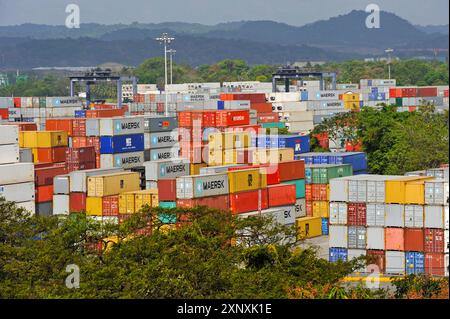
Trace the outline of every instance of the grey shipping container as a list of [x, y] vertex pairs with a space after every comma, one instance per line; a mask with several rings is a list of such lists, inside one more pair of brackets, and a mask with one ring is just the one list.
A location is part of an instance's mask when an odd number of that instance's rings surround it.
[[[348, 249], [348, 257], [347, 257], [349, 261], [353, 259], [353, 258], [357, 258], [362, 256], [366, 256], [366, 250], [364, 249]], [[362, 267], [358, 269], [355, 269], [355, 271], [358, 271], [363, 272], [365, 269], [365, 267]]]
[[330, 202], [330, 209], [329, 213], [330, 219], [330, 224], [339, 224], [343, 225], [347, 224], [347, 203], [337, 202]]
[[164, 132], [171, 131], [178, 127], [177, 117], [146, 117], [144, 120], [144, 124], [145, 132], [153, 133], [154, 132]]
[[128, 152], [130, 153], [108, 154], [100, 154], [100, 160], [101, 168], [109, 168], [120, 167], [125, 169], [137, 167], [143, 165], [144, 161], [144, 152]]
[[100, 120], [96, 118], [87, 118], [86, 121], [86, 136], [92, 136], [97, 137], [95, 136], [100, 136]]
[[56, 194], [58, 195], [53, 195], [53, 215], [68, 215], [70, 211], [69, 204], [69, 195], [63, 194]]
[[330, 225], [329, 230], [329, 247], [347, 248], [348, 246], [348, 231], [347, 226], [337, 225]]
[[53, 208], [52, 201], [49, 202], [39, 203], [36, 204], [36, 214], [39, 216], [52, 216], [53, 212]]
[[[150, 160], [155, 161], [155, 160], [172, 159], [179, 158], [179, 147], [173, 147], [169, 148], [165, 148], [149, 150], [149, 154]], [[144, 155], [145, 160], [147, 161], [145, 157]]]
[[379, 226], [384, 227], [385, 225], [385, 204], [380, 204], [368, 203], [366, 206], [366, 222], [367, 226]]
[[178, 177], [176, 180], [176, 190], [177, 198], [184, 199], [207, 197], [211, 196], [224, 195], [229, 193], [228, 174], [213, 174], [211, 175], [188, 176], [182, 177]]
[[367, 243], [366, 247], [367, 249], [380, 250], [384, 250], [385, 248], [385, 231], [383, 227], [367, 227], [367, 232], [366, 237]]
[[405, 272], [405, 254], [404, 252], [392, 251], [386, 251], [386, 263], [385, 272], [388, 274], [404, 274]]
[[433, 228], [444, 229], [444, 206], [436, 205], [425, 205], [424, 207], [425, 223], [424, 221], [425, 228]]
[[70, 175], [69, 174], [56, 176], [55, 175], [54, 180], [53, 186], [54, 184], [53, 191], [54, 189], [54, 194], [69, 194], [70, 192]]
[[224, 165], [216, 166], [204, 167], [200, 168], [200, 175], [214, 174], [218, 173], [222, 173], [227, 172], [229, 168], [243, 166], [246, 164], [231, 164], [229, 165]]
[[114, 136], [118, 135], [139, 134], [144, 133], [144, 117], [125, 117], [123, 118], [104, 118], [100, 119], [100, 136]]
[[19, 154], [20, 162], [23, 163], [33, 163], [33, 158], [32, 149], [30, 148], [20, 148], [19, 150]]
[[6, 200], [14, 202], [22, 202], [33, 201], [35, 198], [35, 187], [34, 182], [28, 182], [26, 183], [21, 183], [5, 185], [0, 185], [0, 196], [4, 196]]
[[272, 216], [274, 222], [276, 222], [282, 225], [293, 225], [295, 222], [295, 206], [287, 206], [285, 207], [281, 207], [273, 208], [261, 211], [261, 215], [266, 216]]
[[405, 227], [408, 228], [423, 228], [424, 224], [424, 209], [422, 205], [405, 205], [404, 212], [405, 210]]
[[365, 249], [366, 247], [366, 228], [362, 226], [348, 226], [348, 248], [355, 249]]
[[164, 160], [152, 161], [144, 162], [146, 181], [154, 181], [172, 179], [176, 179], [177, 177], [190, 175], [190, 162], [186, 159], [176, 159]]
[[449, 185], [448, 180], [438, 179], [439, 180], [425, 181], [425, 204], [448, 205], [449, 203]]
[[105, 169], [99, 168], [101, 169], [95, 169], [79, 171], [75, 171], [70, 173], [70, 192], [87, 192], [87, 188], [86, 186], [88, 177], [114, 173], [121, 172], [124, 170], [121, 168], [111, 168]]
[[404, 227], [404, 205], [392, 204], [388, 204], [384, 207], [386, 207], [386, 213], [385, 226], [390, 227]]
[[178, 130], [174, 129], [176, 130], [165, 132], [149, 133], [145, 133], [144, 138], [149, 140], [145, 143], [147, 149], [167, 148], [172, 147], [177, 144], [178, 144]]
[[297, 199], [295, 205], [295, 210], [294, 214], [295, 218], [307, 217], [306, 216], [306, 201], [303, 197], [303, 199]]

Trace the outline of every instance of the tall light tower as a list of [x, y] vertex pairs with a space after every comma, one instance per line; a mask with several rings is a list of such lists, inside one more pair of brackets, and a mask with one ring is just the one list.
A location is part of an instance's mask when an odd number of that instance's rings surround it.
[[165, 97], [165, 114], [167, 117], [168, 113], [168, 104], [167, 87], [168, 81], [167, 62], [167, 52], [168, 54], [167, 46], [175, 39], [171, 37], [166, 33], [162, 33], [161, 37], [154, 39], [162, 43], [164, 43], [164, 51], [165, 71], [165, 85], [164, 89]]
[[388, 55], [388, 74], [390, 80], [391, 78], [391, 54], [394, 50], [390, 48], [386, 49], [385, 51]]
[[176, 51], [175, 49], [169, 49], [168, 52], [170, 55], [170, 84], [173, 84], [173, 55], [175, 55]]

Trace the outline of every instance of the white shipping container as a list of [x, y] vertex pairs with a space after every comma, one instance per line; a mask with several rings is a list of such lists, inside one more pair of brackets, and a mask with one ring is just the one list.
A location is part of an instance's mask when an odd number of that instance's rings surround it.
[[126, 169], [144, 165], [144, 152], [128, 152], [130, 153], [108, 154], [100, 154], [100, 168], [112, 168], [119, 167]]
[[297, 199], [294, 207], [295, 207], [294, 215], [295, 219], [303, 217], [306, 217], [306, 201], [303, 197], [302, 199]]
[[449, 229], [449, 206], [447, 205], [445, 206], [444, 207], [444, 225], [446, 230], [448, 231]]
[[289, 132], [309, 132], [313, 130], [314, 129], [314, 125], [313, 121], [309, 122], [296, 122], [288, 121], [290, 122], [286, 122], [286, 127], [288, 128]]
[[23, 163], [33, 163], [33, 158], [32, 149], [30, 148], [20, 148], [19, 151], [20, 162]]
[[35, 201], [28, 201], [26, 202], [15, 203], [17, 207], [22, 208], [31, 213], [31, 215], [35, 215], [36, 213], [36, 206]]
[[388, 204], [384, 207], [386, 207], [386, 213], [385, 226], [388, 227], [403, 227], [405, 226], [404, 217], [404, 205], [392, 204]]
[[298, 101], [299, 102], [283, 102], [273, 103], [272, 109], [276, 112], [306, 112], [307, 110], [307, 103]]
[[347, 226], [337, 225], [330, 225], [329, 228], [329, 247], [346, 248], [348, 247], [348, 240], [347, 236], [348, 234], [348, 230]]
[[367, 227], [367, 249], [382, 250], [386, 249], [385, 248], [385, 229], [382, 227]]
[[282, 117], [288, 122], [310, 122], [312, 123], [314, 115], [313, 111], [293, 111], [289, 112], [283, 112]]
[[424, 221], [425, 228], [431, 228], [444, 229], [445, 225], [444, 224], [444, 206], [436, 205], [425, 205], [424, 207], [425, 223]]
[[19, 163], [20, 159], [19, 145], [17, 144], [10, 144], [6, 145], [0, 145], [0, 165], [6, 164]]
[[448, 205], [449, 201], [449, 185], [448, 180], [434, 180], [430, 181], [425, 181], [425, 204]]
[[[29, 182], [34, 182], [34, 163], [16, 163], [14, 164], [10, 164], [0, 165], [0, 184], [15, 184]], [[0, 153], [0, 157], [2, 156]]]
[[0, 185], [0, 196], [4, 196], [6, 200], [13, 202], [23, 202], [34, 201], [35, 197], [35, 187], [34, 182], [28, 182], [26, 183], [11, 184], [5, 185]]
[[67, 175], [63, 175], [55, 176], [54, 179], [53, 188], [55, 196], [57, 194], [69, 195], [70, 191], [70, 176], [68, 173]]
[[278, 92], [274, 93], [271, 93], [266, 95], [268, 102], [289, 102], [300, 101], [301, 97], [300, 92]]
[[18, 144], [19, 142], [19, 127], [16, 125], [0, 125], [0, 145], [11, 144]]
[[423, 228], [424, 224], [424, 209], [422, 205], [405, 205], [404, 212], [405, 210], [405, 227], [408, 228]]
[[68, 215], [70, 211], [69, 204], [69, 195], [65, 195], [60, 194], [56, 195], [53, 195], [53, 215]]
[[330, 224], [335, 224], [346, 225], [347, 223], [347, 203], [341, 202], [330, 202], [330, 212], [329, 210], [330, 217], [330, 221], [329, 219]]
[[82, 102], [81, 98], [77, 97], [72, 97], [68, 96], [70, 97], [47, 97], [46, 100], [46, 107], [80, 107], [82, 106]]
[[96, 118], [87, 118], [86, 121], [86, 136], [100, 136], [100, 120]]
[[385, 272], [388, 274], [404, 274], [405, 272], [405, 254], [404, 252], [392, 251], [386, 251], [386, 263]]
[[75, 171], [70, 173], [70, 192], [82, 192], [87, 193], [87, 178], [93, 176], [122, 172], [124, 170], [121, 168], [112, 168], [108, 169], [98, 168], [100, 169], [95, 169], [79, 171]]
[[384, 227], [385, 225], [385, 204], [384, 204], [367, 203], [366, 208], [366, 220], [367, 226], [377, 226]]
[[288, 206], [284, 207], [278, 207], [260, 211], [262, 216], [272, 216], [274, 222], [278, 223], [282, 225], [293, 225], [295, 222], [295, 206]]

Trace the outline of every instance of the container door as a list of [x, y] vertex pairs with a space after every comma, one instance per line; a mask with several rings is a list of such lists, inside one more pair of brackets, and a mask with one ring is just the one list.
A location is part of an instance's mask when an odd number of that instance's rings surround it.
[[418, 205], [414, 205], [414, 227], [417, 228], [422, 228], [424, 225], [424, 219], [423, 206]]
[[339, 223], [344, 225], [347, 224], [347, 204], [345, 203], [340, 203], [339, 206]]
[[357, 202], [358, 200], [358, 181], [356, 181], [350, 180], [349, 182], [348, 180], [349, 196], [349, 202]]

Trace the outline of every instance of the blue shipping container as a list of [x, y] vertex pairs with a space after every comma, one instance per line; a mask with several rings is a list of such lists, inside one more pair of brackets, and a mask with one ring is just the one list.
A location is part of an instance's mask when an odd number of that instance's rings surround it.
[[220, 110], [224, 110], [224, 101], [217, 101], [217, 109]]
[[424, 259], [424, 255], [423, 253], [415, 252], [406, 252], [405, 255], [406, 263], [405, 261], [406, 267], [406, 275], [413, 274], [425, 273]]
[[[174, 213], [160, 213], [158, 216], [159, 221], [164, 224], [175, 224], [176, 222], [176, 214]], [[173, 203], [175, 202], [171, 202], [169, 203]], [[168, 207], [171, 208], [173, 207]]]
[[300, 100], [303, 101], [307, 101], [308, 99], [308, 91], [301, 91], [301, 95]]
[[327, 218], [322, 218], [322, 235], [328, 235], [329, 233], [329, 219]]
[[135, 152], [144, 151], [144, 134], [134, 134], [130, 135], [108, 136], [100, 136], [100, 154], [110, 154], [131, 152]]
[[[176, 208], [176, 202], [159, 202], [159, 207], [168, 209], [175, 208]], [[176, 219], [176, 216], [175, 217]]]
[[309, 153], [303, 154], [299, 157], [305, 160], [305, 164], [309, 165], [310, 164], [351, 164], [354, 172], [366, 170], [367, 168], [367, 155], [363, 152], [331, 152], [323, 153], [317, 152], [319, 153]]
[[347, 261], [348, 257], [348, 252], [346, 248], [329, 248], [329, 261], [332, 262], [337, 262], [338, 260]]
[[309, 135], [286, 135], [270, 136], [262, 135], [257, 137], [257, 143], [256, 143], [258, 147], [277, 148], [292, 148], [294, 151], [294, 155], [306, 153], [310, 152], [310, 139]]
[[75, 118], [85, 118], [86, 116], [86, 110], [75, 110], [75, 113], [74, 111]]
[[288, 181], [282, 182], [282, 184], [288, 184], [295, 185], [296, 187], [296, 198], [298, 199], [305, 198], [306, 187], [305, 186], [305, 181], [303, 178], [302, 180], [298, 180]]

